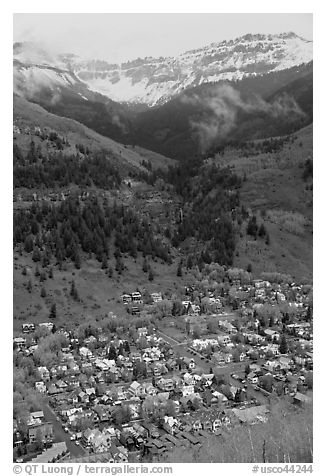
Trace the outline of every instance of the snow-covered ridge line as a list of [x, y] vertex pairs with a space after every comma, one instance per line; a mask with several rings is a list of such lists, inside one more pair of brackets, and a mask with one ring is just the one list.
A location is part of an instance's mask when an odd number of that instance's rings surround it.
[[247, 76], [262, 75], [273, 71], [277, 71], [308, 63], [313, 59], [313, 43], [298, 36], [292, 32], [276, 35], [248, 34], [236, 39], [212, 44], [198, 49], [185, 52], [176, 57], [158, 58], [149, 57], [142, 59], [137, 59], [120, 64], [111, 64], [106, 61], [81, 59], [75, 55], [67, 54], [54, 57], [38, 48], [33, 48], [29, 43], [25, 49], [23, 42], [16, 47], [15, 58], [22, 63], [50, 66], [51, 62], [53, 67], [68, 71], [85, 84], [93, 91], [98, 92], [118, 102], [139, 103], [145, 103], [151, 106], [164, 103], [187, 88], [197, 86], [204, 83], [217, 82], [221, 80], [241, 79]]

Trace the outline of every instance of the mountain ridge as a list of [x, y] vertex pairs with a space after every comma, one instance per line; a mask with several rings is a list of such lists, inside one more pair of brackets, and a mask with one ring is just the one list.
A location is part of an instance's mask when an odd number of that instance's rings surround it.
[[[47, 66], [52, 61], [58, 67], [72, 73], [90, 89], [120, 103], [145, 104], [151, 106], [160, 105], [165, 103], [188, 88], [198, 86], [204, 83], [212, 83], [224, 80], [234, 80], [257, 75], [262, 75], [272, 71], [279, 71], [310, 62], [312, 58], [312, 41], [306, 40], [292, 32], [277, 35], [247, 34], [235, 39], [211, 44], [203, 47], [187, 51], [175, 57], [151, 57], [139, 58], [119, 64], [112, 64], [104, 60], [86, 60], [72, 54], [61, 54], [54, 57], [44, 51], [43, 60]], [[26, 43], [25, 62], [35, 64], [35, 60], [42, 61], [41, 49], [36, 47], [34, 52], [32, 45]], [[13, 48], [17, 59], [24, 60], [24, 43], [16, 43]]]
[[[168, 101], [155, 104], [117, 102], [104, 94], [94, 91], [91, 84], [86, 83], [71, 62], [76, 62], [76, 55], [55, 56], [30, 43], [14, 44], [14, 91], [25, 98], [42, 106], [49, 112], [76, 120], [103, 135], [121, 143], [141, 146], [174, 159], [181, 160], [204, 154], [228, 141], [237, 142], [291, 133], [312, 121], [313, 60], [280, 70], [282, 57], [290, 58], [286, 42], [294, 42], [300, 51], [292, 48], [295, 53], [291, 60], [297, 63], [310, 58], [312, 42], [303, 39], [292, 33], [279, 35], [248, 35], [229, 41], [202, 48], [180, 55], [186, 59], [192, 72], [195, 57], [200, 71], [208, 71], [203, 63], [208, 62], [208, 68], [222, 62], [216, 59], [216, 47], [230, 58], [230, 48], [236, 49], [238, 57], [237, 72], [241, 71], [242, 78], [227, 79], [195, 85], [191, 84], [180, 92], [175, 90]], [[269, 72], [244, 72], [249, 60], [256, 65], [257, 56], [254, 49], [273, 56], [278, 50], [278, 61], [268, 63]], [[87, 67], [105, 76], [108, 68], [113, 72], [116, 65], [94, 60]], [[126, 74], [137, 71], [144, 66], [142, 59], [136, 59], [122, 65]], [[147, 74], [154, 84], [158, 77], [148, 69]], [[154, 58], [146, 58], [148, 63]], [[301, 46], [308, 45], [308, 50]], [[158, 58], [159, 63], [165, 58]]]

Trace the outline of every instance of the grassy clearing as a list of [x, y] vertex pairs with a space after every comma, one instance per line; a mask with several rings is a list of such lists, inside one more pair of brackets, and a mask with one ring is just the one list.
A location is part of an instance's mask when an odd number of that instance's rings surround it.
[[237, 249], [234, 260], [234, 266], [245, 269], [250, 262], [252, 265], [253, 275], [259, 277], [262, 272], [272, 272], [277, 271], [285, 274], [289, 274], [298, 279], [306, 278], [312, 280], [313, 247], [311, 231], [306, 230], [303, 235], [299, 236], [282, 229], [277, 225], [266, 221], [265, 225], [270, 236], [270, 245], [266, 245], [265, 241], [259, 239], [255, 240], [248, 236], [243, 230], [242, 237], [238, 240]]
[[[112, 312], [118, 316], [128, 316], [132, 319], [119, 299], [122, 293], [135, 291], [137, 287], [147, 289], [150, 293], [159, 291], [171, 294], [183, 292], [184, 279], [187, 275], [182, 278], [176, 276], [177, 264], [168, 265], [155, 260], [150, 263], [154, 273], [154, 280], [150, 282], [147, 274], [142, 271], [143, 260], [141, 256], [135, 260], [128, 257], [123, 259], [126, 269], [120, 277], [115, 270], [115, 260], [108, 260], [108, 266], [113, 268], [113, 277], [109, 278], [98, 262], [94, 260], [88, 260], [83, 263], [80, 270], [76, 270], [72, 264], [67, 264], [61, 271], [54, 265], [54, 279], [47, 278], [45, 282], [40, 283], [39, 278], [35, 276], [36, 263], [31, 260], [31, 256], [24, 253], [20, 256], [15, 253], [14, 268], [14, 291], [13, 302], [14, 330], [19, 331], [23, 322], [48, 322], [51, 304], [56, 301], [57, 309], [56, 325], [60, 325], [68, 322], [72, 324], [79, 323], [85, 320], [97, 320]], [[74, 279], [81, 302], [74, 301], [70, 295], [71, 283]], [[32, 292], [26, 290], [29, 279], [32, 283]], [[44, 285], [47, 297], [41, 298], [41, 290]], [[22, 274], [24, 266], [27, 271], [27, 275]]]

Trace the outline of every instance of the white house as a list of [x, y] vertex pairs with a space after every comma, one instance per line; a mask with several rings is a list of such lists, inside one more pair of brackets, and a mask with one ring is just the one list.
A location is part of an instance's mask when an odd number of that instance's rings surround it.
[[258, 383], [258, 379], [257, 375], [253, 372], [250, 372], [247, 377], [248, 382], [252, 384], [256, 384]]
[[275, 341], [280, 339], [280, 333], [272, 329], [266, 329], [264, 332], [266, 336], [270, 337], [271, 339]]
[[80, 347], [79, 352], [80, 356], [84, 358], [87, 358], [92, 357], [93, 354], [92, 354], [91, 350], [86, 347]]
[[192, 385], [186, 385], [182, 387], [182, 393], [183, 397], [188, 396], [194, 394], [194, 386]]

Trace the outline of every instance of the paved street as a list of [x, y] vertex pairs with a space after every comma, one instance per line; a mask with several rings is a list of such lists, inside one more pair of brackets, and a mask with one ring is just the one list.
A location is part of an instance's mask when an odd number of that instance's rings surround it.
[[74, 442], [70, 440], [70, 434], [65, 432], [62, 426], [60, 421], [58, 421], [56, 415], [48, 404], [44, 404], [43, 409], [46, 422], [49, 421], [53, 424], [53, 428], [55, 437], [55, 442], [64, 441], [66, 442], [67, 447], [70, 452], [71, 456], [77, 457], [80, 456], [84, 456], [88, 452], [81, 446], [77, 446]]

